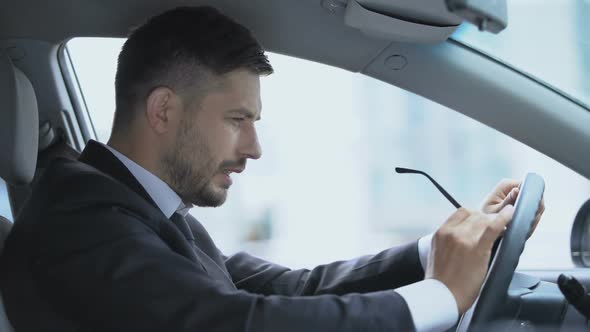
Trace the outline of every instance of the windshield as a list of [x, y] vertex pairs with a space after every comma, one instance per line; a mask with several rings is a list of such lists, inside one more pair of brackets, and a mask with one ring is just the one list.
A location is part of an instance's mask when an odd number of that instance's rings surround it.
[[508, 0], [508, 27], [497, 35], [479, 32], [476, 27], [464, 23], [454, 34], [452, 38], [479, 50], [508, 64], [546, 83], [590, 108], [590, 0]]

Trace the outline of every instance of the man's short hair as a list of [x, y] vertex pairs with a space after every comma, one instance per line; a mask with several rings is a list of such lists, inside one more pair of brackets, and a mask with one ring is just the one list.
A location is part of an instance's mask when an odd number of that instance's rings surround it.
[[117, 71], [115, 81], [116, 107], [113, 130], [125, 130], [133, 120], [136, 112], [155, 88], [164, 86], [173, 90], [184, 98], [193, 98], [199, 89], [206, 89], [216, 75], [222, 75], [238, 69], [246, 69], [255, 74], [264, 75], [272, 74], [273, 70], [263, 49], [248, 29], [211, 7], [180, 7], [151, 18], [143, 25], [132, 31], [119, 54]]

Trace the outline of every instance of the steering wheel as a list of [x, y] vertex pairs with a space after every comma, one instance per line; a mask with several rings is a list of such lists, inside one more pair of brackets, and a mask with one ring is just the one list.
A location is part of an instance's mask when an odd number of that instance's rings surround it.
[[498, 331], [499, 325], [495, 325], [502, 317], [502, 311], [509, 305], [510, 299], [508, 295], [509, 288], [525, 244], [534, 222], [535, 217], [541, 202], [545, 186], [544, 179], [535, 173], [528, 173], [522, 183], [516, 203], [512, 221], [509, 223], [497, 250], [477, 300], [473, 306], [463, 316], [457, 327], [457, 332], [492, 331]]

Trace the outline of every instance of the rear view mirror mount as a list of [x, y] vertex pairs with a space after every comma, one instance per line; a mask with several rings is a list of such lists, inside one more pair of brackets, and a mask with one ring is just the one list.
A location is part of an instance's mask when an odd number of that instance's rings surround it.
[[507, 27], [508, 20], [506, 0], [498, 0], [494, 1], [484, 0], [446, 0], [449, 11], [461, 17], [467, 21], [477, 26], [482, 31], [488, 31], [496, 34], [503, 30]]

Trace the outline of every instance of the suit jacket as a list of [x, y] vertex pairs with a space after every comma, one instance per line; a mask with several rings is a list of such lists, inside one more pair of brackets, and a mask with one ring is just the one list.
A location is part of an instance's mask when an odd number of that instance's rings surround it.
[[78, 160], [56, 159], [47, 169], [34, 188], [32, 196], [17, 219], [0, 258], [0, 285], [9, 317], [16, 331], [336, 331], [414, 331], [414, 326], [404, 299], [392, 289], [422, 280], [424, 273], [419, 261], [417, 242], [383, 251], [379, 254], [320, 266], [312, 270], [292, 270], [243, 253], [227, 257], [220, 252], [202, 225], [192, 217], [187, 218], [199, 248], [194, 248], [174, 225], [162, 213], [141, 185], [118, 159], [102, 146], [91, 140]]

